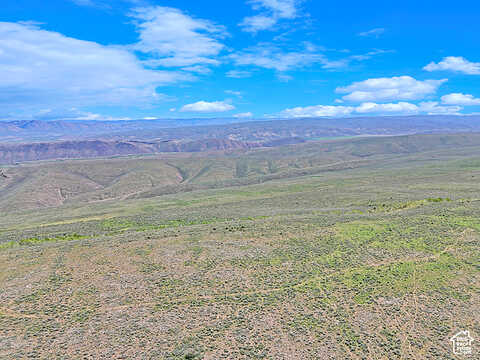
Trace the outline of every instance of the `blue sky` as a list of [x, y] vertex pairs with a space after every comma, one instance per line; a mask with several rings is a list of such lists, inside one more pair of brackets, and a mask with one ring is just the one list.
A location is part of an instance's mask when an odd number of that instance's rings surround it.
[[117, 119], [215, 117], [263, 118], [328, 117], [429, 114], [474, 114], [480, 112], [480, 60], [479, 33], [480, 3], [473, 1], [345, 1], [341, 2], [310, 0], [183, 0], [179, 1], [167, 0], [17, 0], [3, 2], [0, 11], [0, 120], [25, 119]]

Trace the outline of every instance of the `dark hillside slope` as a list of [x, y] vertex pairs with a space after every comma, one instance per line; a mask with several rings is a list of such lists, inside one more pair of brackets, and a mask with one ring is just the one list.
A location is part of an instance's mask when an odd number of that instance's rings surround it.
[[[240, 142], [213, 141], [210, 148], [224, 149], [228, 146], [228, 151], [212, 152], [165, 153], [157, 155], [83, 160], [68, 160], [52, 162], [32, 163], [9, 167], [5, 167], [0, 178], [0, 210], [19, 209], [30, 209], [109, 200], [151, 198], [167, 194], [190, 192], [201, 189], [209, 189], [265, 183], [271, 181], [373, 166], [380, 163], [386, 165], [401, 159], [408, 159], [414, 163], [414, 157], [420, 154], [425, 158], [432, 159], [451, 151], [475, 154], [480, 148], [480, 133], [447, 135], [417, 135], [393, 137], [376, 137], [341, 140], [318, 141], [268, 148], [244, 148]], [[137, 144], [129, 142], [136, 149], [146, 150], [155, 149], [156, 144], [148, 143]], [[192, 142], [187, 150], [197, 150]], [[197, 146], [205, 146], [204, 141]]]
[[224, 139], [208, 139], [202, 140], [184, 142], [170, 141], [149, 142], [131, 141], [115, 141], [93, 140], [74, 141], [43, 143], [17, 144], [0, 144], [0, 164], [10, 164], [28, 161], [56, 159], [81, 158], [87, 158], [145, 154], [151, 154], [165, 152], [192, 152], [243, 149], [248, 149], [261, 146], [261, 144]]

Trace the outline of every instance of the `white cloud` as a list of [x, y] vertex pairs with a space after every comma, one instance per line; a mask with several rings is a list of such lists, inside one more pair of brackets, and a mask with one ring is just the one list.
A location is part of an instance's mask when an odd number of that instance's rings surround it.
[[231, 70], [226, 73], [226, 77], [233, 78], [247, 78], [251, 76], [253, 74], [249, 71], [237, 70]]
[[437, 90], [447, 79], [437, 80], [428, 80], [420, 81], [408, 76], [399, 76], [401, 77], [383, 78], [376, 78], [354, 83], [348, 86], [336, 88], [336, 92], [342, 94], [349, 94], [342, 97], [343, 100], [357, 102], [381, 101], [398, 100], [415, 100], [422, 99], [429, 95], [435, 94]]
[[179, 111], [183, 112], [211, 113], [226, 112], [235, 109], [234, 106], [224, 101], [207, 102], [205, 101], [200, 101], [190, 104], [184, 105]]
[[419, 104], [419, 111], [423, 113], [427, 113], [429, 115], [459, 115], [461, 110], [463, 110], [464, 109], [460, 106], [443, 106], [438, 103], [438, 102], [433, 101], [431, 102], [423, 102]]
[[239, 24], [245, 31], [250, 32], [255, 32], [268, 29], [274, 26], [278, 22], [275, 18], [262, 15], [247, 17]]
[[252, 65], [281, 72], [303, 67], [316, 63], [320, 63], [325, 67], [336, 66], [336, 65], [327, 60], [325, 56], [317, 51], [316, 47], [306, 42], [302, 50], [287, 51], [269, 43], [262, 43], [240, 52], [235, 53], [229, 56], [236, 64], [241, 66]]
[[206, 75], [211, 73], [212, 71], [209, 67], [201, 65], [192, 65], [194, 66], [190, 66], [182, 68], [182, 70], [199, 74]]
[[96, 4], [91, 0], [70, 0], [73, 2], [78, 5], [83, 6], [93, 6]]
[[254, 115], [250, 112], [244, 112], [246, 113], [241, 113], [233, 115], [233, 117], [238, 118], [252, 118], [253, 116]]
[[150, 104], [166, 97], [156, 92], [158, 86], [165, 85], [192, 78], [179, 72], [154, 70], [146, 69], [134, 54], [123, 48], [115, 46], [107, 46], [89, 41], [84, 41], [68, 37], [59, 33], [43, 30], [36, 26], [27, 24], [0, 22], [0, 103], [4, 108], [9, 107], [23, 110], [28, 107], [65, 106]]
[[238, 97], [242, 97], [242, 92], [238, 91], [230, 90], [225, 90], [224, 92], [228, 94], [237, 96]]
[[385, 29], [383, 28], [376, 28], [371, 30], [359, 33], [358, 35], [364, 37], [375, 37], [377, 38], [384, 33], [385, 33]]
[[448, 115], [459, 115], [463, 108], [460, 106], [443, 106], [436, 102], [421, 102], [419, 105], [407, 102], [389, 103], [383, 103], [365, 102], [356, 107], [350, 106], [336, 106], [320, 105], [304, 107], [299, 107], [287, 109], [279, 113], [278, 116], [286, 118], [319, 117], [343, 117], [353, 115], [363, 115], [367, 114], [378, 115], [411, 115], [420, 114], [437, 115], [441, 114]]
[[58, 108], [52, 109], [48, 108], [39, 110], [39, 111], [29, 115], [27, 115], [21, 119], [44, 120], [55, 120], [59, 119], [66, 120], [100, 120], [104, 121], [119, 120], [131, 120], [131, 118], [125, 117], [117, 117], [117, 118], [107, 115], [83, 111], [74, 107], [72, 108]]
[[418, 107], [414, 104], [406, 102], [392, 103], [379, 104], [371, 102], [366, 102], [368, 103], [363, 103], [355, 109], [356, 112], [362, 114], [368, 113], [385, 114], [400, 114], [404, 115], [409, 114], [415, 114], [419, 111]]
[[[318, 64], [324, 69], [333, 71], [347, 67], [353, 61], [362, 61], [370, 59], [374, 56], [392, 52], [391, 50], [386, 50], [376, 49], [361, 55], [349, 56], [345, 58], [332, 60], [323, 54], [324, 49], [309, 42], [303, 42], [302, 44], [293, 46], [288, 48], [284, 47], [282, 48], [274, 44], [268, 43], [260, 43], [244, 50], [232, 54], [227, 57], [233, 60], [236, 65], [243, 66], [251, 65], [263, 68], [275, 70], [278, 72], [283, 72]], [[276, 75], [281, 80], [288, 80], [287, 75]]]
[[271, 11], [279, 17], [282, 18], [287, 18], [289, 19], [297, 17], [298, 10], [297, 6], [299, 5], [300, 1], [296, 0], [251, 0], [250, 2], [252, 5], [253, 9], [258, 10], [263, 8]]
[[295, 19], [298, 15], [298, 6], [301, 2], [301, 0], [250, 0], [249, 2], [254, 10], [263, 11], [258, 15], [244, 18], [240, 25], [244, 31], [255, 33], [259, 31], [271, 29], [277, 24], [280, 19]]
[[450, 93], [452, 94], [444, 95], [441, 99], [443, 104], [451, 105], [455, 105], [470, 106], [480, 105], [480, 98], [476, 98], [472, 95], [468, 94], [456, 93]]
[[185, 66], [191, 66], [197, 64], [211, 64], [215, 65], [220, 62], [215, 58], [225, 47], [219, 40], [227, 35], [224, 27], [215, 24], [207, 20], [194, 18], [175, 8], [157, 6], [157, 7], [138, 8], [134, 9], [130, 16], [137, 20], [135, 21], [141, 41], [134, 45], [134, 49], [154, 56], [157, 58], [149, 61], [149, 65], [170, 67]]
[[282, 82], [288, 82], [294, 79], [293, 76], [285, 74], [286, 73], [277, 73], [277, 75], [276, 75], [279, 81], [280, 80]]
[[370, 59], [374, 56], [379, 55], [390, 53], [394, 53], [396, 51], [392, 50], [375, 49], [373, 50], [361, 55], [353, 55], [349, 57], [349, 59], [358, 61], [362, 61]]
[[292, 118], [315, 117], [338, 117], [347, 116], [351, 114], [355, 109], [354, 107], [346, 106], [337, 106], [319, 105], [314, 106], [290, 108], [283, 111], [279, 114], [281, 117]]
[[452, 56], [448, 57], [444, 57], [442, 61], [438, 63], [432, 62], [424, 67], [423, 69], [430, 72], [435, 71], [451, 71], [458, 72], [471, 75], [480, 75], [480, 63], [471, 62], [466, 59], [462, 57], [457, 57]]

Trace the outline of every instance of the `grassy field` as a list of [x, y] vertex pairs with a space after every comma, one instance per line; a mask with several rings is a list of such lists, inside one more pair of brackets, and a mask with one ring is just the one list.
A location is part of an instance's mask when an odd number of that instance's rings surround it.
[[469, 329], [475, 339], [480, 336], [480, 134], [365, 138], [325, 141], [240, 153], [221, 153], [35, 163], [4, 169], [7, 176], [0, 182], [0, 359], [32, 358], [54, 359], [454, 359], [449, 338], [460, 330]]

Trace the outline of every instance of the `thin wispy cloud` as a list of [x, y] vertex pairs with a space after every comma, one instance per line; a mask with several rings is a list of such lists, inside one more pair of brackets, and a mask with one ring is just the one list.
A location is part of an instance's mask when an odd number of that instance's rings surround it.
[[252, 72], [243, 70], [231, 70], [226, 73], [226, 77], [231, 78], [235, 78], [239, 79], [244, 78], [248, 78], [252, 76]]
[[247, 65], [274, 70], [278, 72], [285, 72], [310, 66], [314, 64], [319, 64], [326, 69], [332, 69], [346, 66], [347, 62], [340, 60], [330, 60], [313, 45], [309, 43], [304, 43], [302, 47], [292, 50], [283, 48], [270, 43], [260, 43], [260, 44], [230, 55], [229, 58], [238, 66], [247, 66]]
[[94, 6], [96, 5], [94, 1], [92, 0], [70, 0], [74, 3], [81, 6]]
[[225, 90], [224, 92], [227, 94], [236, 96], [237, 97], [242, 97], [243, 93], [239, 91], [231, 90]]
[[149, 0], [117, 0], [117, 2], [113, 2], [108, 0], [68, 0], [79, 6], [83, 6], [96, 8], [101, 9], [111, 9], [119, 3], [123, 3], [129, 6], [145, 6], [149, 4]]
[[384, 28], [375, 28], [368, 31], [362, 32], [359, 33], [358, 36], [365, 37], [371, 37], [378, 38], [385, 33], [386, 29]]
[[302, 1], [298, 0], [250, 0], [248, 3], [250, 4], [253, 10], [260, 11], [260, 14], [244, 18], [239, 25], [244, 31], [254, 33], [264, 30], [271, 30], [281, 19], [293, 19], [297, 17], [299, 13], [299, 7]]
[[364, 54], [358, 55], [353, 55], [349, 57], [351, 60], [362, 61], [368, 60], [374, 57], [374, 56], [387, 54], [392, 53], [396, 53], [394, 52], [396, 51], [392, 50], [375, 49], [373, 50], [368, 52]]
[[429, 102], [421, 102], [419, 106], [419, 111], [428, 115], [459, 115], [460, 113], [463, 109], [461, 106], [444, 106], [439, 104], [439, 102], [435, 101], [431, 101]]

